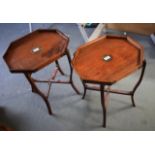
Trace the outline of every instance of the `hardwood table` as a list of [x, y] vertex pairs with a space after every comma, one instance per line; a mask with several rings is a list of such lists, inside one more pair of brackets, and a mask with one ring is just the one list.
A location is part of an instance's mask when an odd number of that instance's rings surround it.
[[[76, 71], [79, 75], [82, 81], [84, 88], [84, 93], [82, 98], [84, 99], [87, 89], [91, 90], [100, 91], [101, 95], [101, 101], [103, 112], [103, 127], [106, 127], [106, 122], [107, 100], [109, 93], [113, 93], [125, 95], [130, 95], [132, 100], [132, 104], [135, 108], [134, 94], [142, 80], [144, 74], [146, 63], [144, 59], [143, 51], [143, 47], [137, 42], [130, 37], [125, 35], [123, 36], [119, 36], [105, 35], [85, 44], [79, 47], [76, 52], [72, 61], [73, 66]], [[110, 86], [134, 72], [142, 67], [142, 71], [139, 79], [132, 91], [112, 90]], [[90, 84], [96, 84], [99, 86], [90, 86]]]
[[[69, 42], [69, 38], [61, 32], [57, 30], [41, 29], [39, 29], [23, 37], [12, 42], [4, 55], [4, 59], [9, 68], [12, 73], [23, 73], [30, 84], [32, 88], [32, 92], [36, 93], [42, 97], [46, 104], [49, 114], [52, 114], [52, 109], [48, 100], [49, 95], [51, 87], [51, 84], [55, 83], [66, 84], [71, 84], [72, 88], [76, 91], [75, 92], [79, 94], [79, 92], [73, 83], [72, 76], [73, 70], [72, 72], [71, 59], [69, 52], [67, 48]], [[54, 62], [55, 62], [57, 68], [52, 75], [50, 79], [46, 80], [39, 80], [32, 77], [32, 74], [36, 72], [45, 67]], [[70, 72], [69, 79], [68, 81], [61, 81], [55, 80], [58, 71], [63, 75], [65, 75], [60, 66], [58, 60], [60, 58], [64, 56], [67, 56], [70, 68]], [[38, 88], [36, 84], [38, 82], [45, 83], [49, 83], [49, 88], [47, 94], [45, 94]]]

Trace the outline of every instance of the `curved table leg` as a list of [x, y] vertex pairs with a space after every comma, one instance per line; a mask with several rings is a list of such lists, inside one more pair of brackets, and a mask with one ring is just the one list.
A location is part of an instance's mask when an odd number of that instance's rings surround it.
[[66, 54], [69, 62], [70, 70], [70, 76], [69, 83], [70, 83], [72, 87], [78, 95], [79, 94], [80, 94], [79, 90], [77, 89], [73, 82], [73, 78], [72, 80], [73, 74], [73, 70], [71, 64], [71, 58], [68, 50], [67, 49]]
[[85, 84], [83, 80], [82, 83], [84, 88], [84, 92], [82, 98], [83, 100], [85, 97], [87, 89]]
[[59, 64], [58, 60], [55, 61], [56, 66], [61, 74], [61, 75], [65, 75], [65, 74], [61, 68]]
[[30, 84], [31, 85], [32, 91], [33, 92], [37, 94], [42, 97], [43, 101], [44, 100], [48, 110], [49, 114], [52, 115], [53, 113], [52, 112], [52, 108], [51, 110], [50, 104], [46, 96], [40, 91], [31, 77], [31, 74], [27, 73], [24, 73], [24, 74], [26, 78]]
[[131, 99], [133, 107], [137, 107], [136, 106], [134, 98], [134, 94], [132, 94], [131, 97]]
[[138, 81], [131, 92], [131, 98], [133, 107], [137, 106], [136, 105], [134, 99], [134, 95], [137, 89], [142, 81], [144, 74], [146, 66], [146, 61], [144, 60], [142, 67], [142, 69], [140, 77]]

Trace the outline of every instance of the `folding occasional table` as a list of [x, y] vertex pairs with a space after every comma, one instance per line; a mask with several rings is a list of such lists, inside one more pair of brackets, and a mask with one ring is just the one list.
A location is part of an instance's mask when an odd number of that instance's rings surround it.
[[[30, 84], [32, 88], [32, 92], [36, 93], [42, 97], [45, 102], [48, 109], [49, 114], [52, 114], [52, 110], [49, 103], [48, 98], [50, 91], [51, 85], [52, 83], [71, 84], [72, 88], [79, 94], [79, 92], [74, 85], [72, 79], [72, 75], [71, 58], [69, 52], [67, 48], [69, 40], [70, 39], [61, 32], [57, 30], [53, 30], [45, 29], [43, 30], [39, 29], [19, 39], [12, 42], [8, 48], [4, 56], [4, 59], [12, 73], [23, 73]], [[52, 75], [51, 79], [45, 80], [38, 80], [32, 77], [32, 73], [34, 73], [45, 67], [45, 66], [55, 62], [57, 68]], [[55, 78], [58, 71], [63, 75], [64, 75], [64, 73], [60, 67], [58, 60], [60, 58], [65, 55], [67, 56], [70, 68], [70, 72], [69, 79], [68, 81], [56, 81]], [[48, 83], [49, 84], [49, 88], [47, 94], [45, 94], [37, 87], [36, 82]]]
[[[113, 93], [125, 95], [131, 95], [132, 105], [135, 106], [134, 97], [135, 92], [139, 85], [142, 80], [145, 69], [146, 63], [144, 59], [143, 53], [143, 49], [141, 45], [130, 37], [125, 35], [126, 36], [115, 36], [105, 35], [101, 37], [94, 40], [83, 45], [78, 48], [75, 54], [72, 62], [73, 66], [80, 77], [82, 81], [84, 87], [84, 91], [83, 98], [84, 99], [86, 92], [87, 89], [92, 90], [100, 91], [101, 95], [101, 101], [103, 112], [103, 127], [106, 127], [106, 112], [107, 110], [106, 105], [107, 107], [106, 100], [107, 98], [109, 93]], [[131, 91], [114, 90], [110, 88], [111, 85], [122, 79], [139, 69], [140, 68], [142, 68], [142, 71], [139, 80]], [[88, 84], [97, 84], [98, 86], [93, 87]]]

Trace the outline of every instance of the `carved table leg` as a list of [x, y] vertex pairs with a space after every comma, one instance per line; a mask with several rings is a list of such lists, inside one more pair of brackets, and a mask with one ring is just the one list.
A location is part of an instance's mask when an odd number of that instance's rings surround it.
[[32, 92], [36, 93], [37, 94], [42, 97], [43, 101], [44, 100], [48, 110], [49, 114], [52, 115], [52, 110], [50, 106], [50, 104], [47, 97], [44, 95], [46, 94], [44, 94], [40, 91], [31, 77], [31, 74], [29, 73], [24, 73], [24, 74], [26, 78], [30, 84], [32, 88]]

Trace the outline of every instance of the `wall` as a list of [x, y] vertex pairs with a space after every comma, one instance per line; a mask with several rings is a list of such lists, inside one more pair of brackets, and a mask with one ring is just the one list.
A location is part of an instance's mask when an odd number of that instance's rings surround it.
[[130, 32], [134, 32], [139, 34], [150, 35], [150, 34], [155, 32], [155, 23], [110, 23], [106, 25], [108, 29], [114, 29], [124, 31]]

